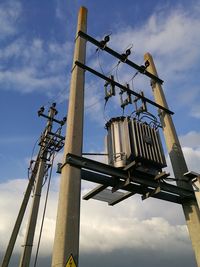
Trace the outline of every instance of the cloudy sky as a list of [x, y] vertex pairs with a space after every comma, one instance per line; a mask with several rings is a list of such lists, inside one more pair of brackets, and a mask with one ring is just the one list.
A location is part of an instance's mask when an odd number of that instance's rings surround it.
[[[188, 165], [189, 170], [199, 171], [200, 153], [200, 129], [199, 125], [200, 115], [200, 84], [198, 76], [200, 57], [199, 47], [200, 39], [200, 4], [198, 0], [187, 1], [183, 0], [116, 1], [68, 0], [0, 0], [0, 88], [1, 92], [0, 103], [2, 125], [0, 135], [0, 257], [4, 253], [27, 183], [27, 170], [31, 156], [37, 154], [37, 146], [33, 150], [46, 122], [37, 116], [37, 111], [42, 105], [48, 110], [49, 104], [56, 101], [60, 119], [67, 114], [69, 86], [78, 9], [82, 4], [88, 8], [88, 33], [100, 40], [107, 34], [112, 34], [109, 46], [121, 53], [132, 46], [130, 59], [142, 65], [144, 52], [149, 52], [153, 55], [159, 75], [164, 81], [164, 88], [170, 108], [176, 113], [173, 117]], [[162, 266], [180, 267], [196, 266], [181, 206], [151, 199], [142, 202], [139, 196], [135, 196], [111, 208], [105, 203], [93, 200], [81, 202], [80, 266], [139, 267], [153, 267]], [[118, 116], [122, 114], [119, 104], [118, 94], [110, 100], [104, 110], [104, 93], [103, 82], [86, 73], [85, 105], [84, 152], [103, 152], [105, 132], [104, 123], [112, 116]], [[39, 257], [38, 266], [50, 266], [60, 177], [54, 171]], [[102, 52], [96, 54], [95, 47], [89, 45], [87, 52], [87, 64], [106, 74], [113, 74], [122, 84], [130, 81], [135, 71], [121, 64], [116, 68], [117, 61], [107, 56]], [[130, 85], [136, 91], [144, 90], [146, 96], [153, 99], [148, 79], [138, 74]], [[10, 266], [14, 267], [18, 264], [25, 233], [25, 229], [28, 212], [21, 228]], [[86, 193], [94, 185], [84, 182], [82, 186], [82, 194]], [[127, 116], [134, 107], [130, 107], [124, 111]], [[34, 252], [37, 243], [38, 235], [37, 231], [34, 244]], [[55, 161], [60, 161], [62, 157], [61, 152]], [[40, 206], [43, 207], [44, 195]]]

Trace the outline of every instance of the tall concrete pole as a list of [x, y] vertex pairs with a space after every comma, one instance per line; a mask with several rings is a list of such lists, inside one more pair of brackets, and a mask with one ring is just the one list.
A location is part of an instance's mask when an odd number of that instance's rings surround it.
[[[172, 165], [174, 173], [176, 179], [179, 179], [176, 185], [186, 188], [193, 189], [190, 183], [183, 182], [182, 178], [184, 173], [188, 172], [187, 166], [184, 157], [173, 122], [171, 116], [163, 111], [160, 111], [160, 118], [163, 129], [165, 139], [168, 151]], [[182, 205], [187, 225], [195, 254], [196, 259], [198, 267], [200, 267], [200, 211], [196, 200], [183, 200]], [[162, 87], [158, 82], [152, 81], [151, 86], [152, 84], [153, 95], [154, 93], [155, 102], [161, 105], [166, 108], [168, 107]], [[148, 60], [150, 64], [147, 70], [156, 76], [158, 76], [154, 63], [152, 56], [148, 52], [144, 56], [145, 61]]]
[[57, 111], [56, 110], [53, 105], [49, 111], [49, 118], [47, 124], [42, 142], [44, 142], [44, 146], [41, 147], [39, 158], [38, 168], [36, 178], [35, 190], [34, 191], [32, 207], [27, 228], [26, 234], [25, 243], [23, 247], [23, 251], [21, 257], [19, 267], [28, 267], [30, 263], [31, 256], [35, 231], [37, 219], [38, 214], [43, 182], [46, 171], [47, 152], [46, 145], [45, 141], [48, 142], [47, 138], [48, 132], [51, 132], [52, 126], [52, 120]]
[[[57, 216], [55, 236], [52, 262], [52, 266], [61, 267], [65, 267], [68, 259], [72, 255], [78, 267], [79, 243], [80, 208], [81, 175], [80, 170], [69, 165], [65, 165], [62, 169], [61, 176], [61, 180], [59, 198]], [[69, 102], [67, 120], [68, 121], [67, 126], [66, 137], [64, 149], [64, 162], [67, 153], [71, 153], [82, 156], [83, 130], [83, 122], [84, 100], [84, 70], [74, 65], [76, 59], [82, 63], [85, 63], [86, 47], [86, 41], [78, 36], [75, 42], [75, 47], [71, 81]], [[78, 17], [77, 34], [80, 30], [86, 33], [87, 25], [87, 9], [81, 6]]]

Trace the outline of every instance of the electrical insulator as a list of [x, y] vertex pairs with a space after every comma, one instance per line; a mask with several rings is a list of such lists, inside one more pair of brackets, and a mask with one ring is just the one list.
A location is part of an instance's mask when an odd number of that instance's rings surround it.
[[[134, 99], [136, 114], [138, 115], [143, 112], [147, 112], [146, 100], [145, 102], [143, 99], [144, 98], [137, 97]], [[142, 103], [142, 104], [138, 109], [137, 103], [140, 99]], [[144, 93], [142, 90], [140, 93], [141, 97], [144, 97]]]
[[106, 35], [102, 41], [100, 41], [100, 48], [103, 49], [104, 49], [106, 45], [110, 40], [110, 35]]
[[38, 116], [41, 116], [43, 113], [45, 109], [43, 106], [39, 109], [38, 114]]
[[[106, 82], [104, 86], [105, 92], [105, 99], [107, 102], [109, 98], [113, 96], [115, 96], [115, 85], [111, 82]], [[114, 81], [114, 77], [112, 74], [109, 78], [113, 81]]]
[[[130, 93], [125, 91], [121, 91], [120, 93], [121, 107], [122, 108], [124, 109], [125, 106], [129, 104], [132, 104], [132, 100], [131, 95]], [[127, 96], [124, 100], [123, 98], [123, 94], [126, 93]], [[126, 84], [127, 89], [130, 90], [129, 84]]]
[[124, 52], [126, 53], [121, 54], [122, 60], [120, 61], [125, 62], [126, 62], [126, 61], [128, 57], [131, 53], [131, 48], [129, 48]]

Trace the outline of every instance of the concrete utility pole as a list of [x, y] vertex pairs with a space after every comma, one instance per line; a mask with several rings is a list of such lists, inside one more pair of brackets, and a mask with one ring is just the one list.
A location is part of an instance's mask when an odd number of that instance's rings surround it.
[[[65, 267], [67, 262], [71, 255], [72, 255], [76, 265], [78, 267], [79, 244], [80, 207], [81, 174], [80, 170], [67, 164], [63, 166], [61, 174], [61, 180], [59, 197], [54, 245], [52, 263], [52, 267]], [[75, 61], [77, 60], [83, 63], [85, 62], [86, 50], [86, 41], [79, 37], [77, 37], [75, 43], [75, 47], [73, 64], [71, 80], [70, 93], [68, 112], [68, 120], [65, 143], [64, 150], [64, 157], [63, 161], [65, 162], [66, 153], [72, 153], [81, 156], [82, 154], [83, 132], [84, 95], [84, 75], [85, 71], [75, 65]], [[77, 34], [80, 30], [86, 33], [87, 23], [87, 9], [81, 6], [78, 17]]]
[[[181, 179], [177, 183], [177, 185], [186, 188], [192, 189], [192, 185], [183, 181], [182, 179], [184, 173], [188, 172], [187, 166], [184, 157], [178, 138], [171, 116], [164, 111], [160, 111], [160, 118], [167, 146], [168, 151], [172, 165], [174, 173], [176, 179]], [[200, 211], [196, 200], [183, 200], [182, 205], [192, 244], [195, 254], [198, 267], [200, 267]], [[168, 107], [163, 90], [161, 86], [158, 82], [152, 81], [151, 85], [156, 103], [160, 104], [164, 107], [168, 108]], [[150, 64], [147, 70], [156, 76], [158, 76], [154, 63], [152, 56], [148, 52], [144, 56], [145, 61], [149, 61]]]
[[43, 179], [47, 170], [47, 163], [46, 165], [48, 151], [47, 150], [46, 141], [48, 144], [47, 136], [49, 132], [51, 132], [53, 120], [53, 118], [57, 112], [53, 105], [49, 111], [49, 117], [44, 135], [42, 138], [41, 142], [43, 143], [44, 141], [44, 145], [41, 146], [41, 150], [40, 150], [38, 167], [34, 192], [33, 199], [32, 207], [30, 216], [27, 228], [26, 236], [22, 254], [20, 261], [19, 267], [27, 267], [29, 266], [31, 257], [33, 242], [35, 231], [38, 213], [40, 201], [41, 193], [42, 189]]
[[17, 219], [15, 224], [7, 247], [6, 252], [2, 261], [1, 267], [8, 267], [10, 260], [14, 247], [19, 231], [26, 209], [31, 193], [34, 182], [35, 181], [36, 171], [38, 167], [37, 165], [38, 159], [38, 157], [37, 156], [36, 164], [34, 167], [34, 169], [30, 178], [29, 181], [21, 206], [19, 211]]

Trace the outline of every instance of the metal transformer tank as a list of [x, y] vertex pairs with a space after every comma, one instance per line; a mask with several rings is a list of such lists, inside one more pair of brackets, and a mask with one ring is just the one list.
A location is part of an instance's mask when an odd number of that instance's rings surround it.
[[108, 164], [109, 164], [116, 167], [124, 167], [127, 163], [127, 161], [131, 154], [131, 150], [130, 143], [129, 135], [128, 122], [127, 118], [123, 117], [112, 118], [108, 123], [107, 121], [106, 127], [108, 132], [107, 139]]
[[108, 165], [109, 164], [116, 167], [122, 168], [134, 161], [136, 162], [140, 162], [141, 166], [144, 166], [159, 171], [166, 166], [166, 162], [158, 130], [148, 125], [147, 123], [138, 121], [134, 118], [126, 117], [117, 117], [112, 119], [106, 124], [107, 132], [108, 130], [107, 139]]

